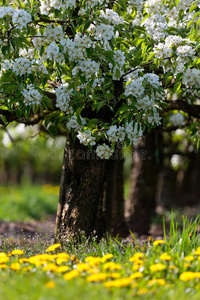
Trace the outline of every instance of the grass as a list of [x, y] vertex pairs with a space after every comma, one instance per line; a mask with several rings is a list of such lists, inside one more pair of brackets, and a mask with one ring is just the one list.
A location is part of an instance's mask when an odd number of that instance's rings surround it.
[[[170, 229], [166, 233], [165, 222], [163, 220], [164, 236], [162, 241], [154, 241], [150, 238], [142, 247], [132, 233], [132, 241], [112, 239], [109, 235], [98, 244], [94, 237], [90, 243], [83, 235], [78, 245], [72, 241], [57, 241], [58, 245], [47, 249], [55, 242], [47, 236], [37, 235], [33, 238], [26, 238], [22, 236], [15, 239], [0, 235], [0, 299], [7, 300], [18, 299], [22, 300], [71, 299], [101, 300], [114, 299], [118, 300], [127, 299], [143, 299], [168, 300], [200, 299], [200, 237], [198, 233], [200, 225], [200, 216], [193, 220], [182, 217], [182, 224], [176, 214], [171, 213], [170, 220]], [[33, 219], [46, 219], [49, 214], [55, 214], [58, 200], [58, 187], [53, 187], [49, 185], [41, 186], [0, 187], [0, 198], [1, 204], [0, 219], [8, 221], [29, 221]], [[15, 254], [14, 249], [21, 249], [21, 254]], [[66, 257], [59, 260], [60, 253]], [[173, 220], [179, 220], [179, 224]]]
[[57, 205], [58, 201], [58, 197], [59, 187], [55, 187], [48, 185], [41, 186], [39, 185], [24, 185], [20, 186], [0, 186], [0, 201], [1, 205], [0, 216], [0, 220], [5, 221], [29, 221], [34, 219], [37, 220], [45, 220], [48, 215], [56, 214]]
[[[38, 299], [42, 300], [51, 299], [102, 299], [156, 299], [154, 300], [200, 299], [200, 238], [197, 233], [200, 223], [199, 217], [192, 222], [183, 217], [182, 232], [177, 228], [172, 215], [169, 234], [164, 233], [164, 239], [160, 241], [152, 241], [150, 238], [142, 248], [135, 240], [135, 236], [128, 244], [126, 240], [114, 240], [108, 237], [97, 243], [94, 237], [90, 243], [83, 235], [80, 244], [74, 244], [72, 240], [67, 242], [59, 241], [54, 245], [41, 237], [25, 243], [22, 237], [21, 244], [14, 244], [4, 237], [2, 241], [0, 257], [0, 299], [10, 300], [15, 299], [26, 300]], [[18, 254], [12, 251], [17, 248], [22, 250]]]

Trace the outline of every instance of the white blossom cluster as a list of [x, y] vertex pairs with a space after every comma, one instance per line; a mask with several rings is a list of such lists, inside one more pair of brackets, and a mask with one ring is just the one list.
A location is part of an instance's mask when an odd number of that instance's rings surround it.
[[31, 60], [27, 58], [21, 57], [19, 57], [14, 60], [12, 64], [10, 63], [5, 63], [4, 61], [4, 68], [6, 68], [6, 66], [9, 70], [11, 67], [13, 71], [16, 75], [20, 75], [21, 76], [27, 73], [31, 75], [32, 71], [38, 72], [42, 72], [44, 74], [48, 74], [48, 72], [46, 68], [42, 62], [38, 59]]
[[95, 142], [96, 139], [93, 135], [92, 137], [92, 133], [89, 129], [85, 129], [81, 131], [78, 131], [77, 139], [78, 138], [80, 142], [80, 143], [86, 146], [88, 146], [88, 144], [92, 146], [96, 144], [96, 140]]
[[113, 38], [115, 34], [114, 33], [114, 27], [110, 25], [102, 24], [97, 26], [96, 27], [94, 38], [97, 40], [107, 40], [107, 41], [112, 39], [112, 36]]
[[[139, 72], [143, 70], [141, 69], [142, 70], [137, 70], [131, 74], [127, 75], [126, 77], [127, 85], [126, 85], [124, 94], [127, 96], [133, 96], [137, 100], [136, 104], [134, 103], [138, 110], [143, 110], [144, 112], [142, 118], [152, 124], [156, 123], [157, 125], [159, 124], [161, 119], [158, 112], [158, 106], [156, 103], [157, 100], [160, 99], [161, 95], [152, 91], [152, 87], [157, 88], [161, 85], [159, 78], [156, 74], [148, 73], [142, 76], [139, 76]], [[131, 100], [128, 100], [128, 104], [130, 105], [132, 104]], [[148, 93], [145, 92], [148, 90]]]
[[146, 1], [145, 2], [145, 8], [146, 12], [152, 15], [152, 14], [156, 13], [160, 12], [158, 13], [163, 13], [165, 8], [163, 6], [163, 0], [148, 0]]
[[13, 67], [13, 72], [17, 75], [23, 75], [27, 73], [30, 74], [32, 73], [32, 62], [28, 59], [21, 57], [23, 58], [19, 57], [21, 58], [17, 58], [14, 60]]
[[15, 10], [14, 8], [7, 6], [9, 7], [5, 7], [3, 6], [1, 7], [0, 8], [0, 18], [3, 18], [7, 15], [11, 15], [12, 16], [14, 14]]
[[41, 14], [45, 14], [48, 15], [52, 9], [54, 9], [61, 10], [61, 9], [65, 10], [69, 8], [75, 8], [76, 6], [76, 1], [74, 0], [64, 0], [66, 1], [58, 0], [40, 0], [40, 5], [41, 3], [40, 10]]
[[97, 75], [99, 73], [100, 63], [95, 62], [90, 59], [87, 60], [79, 61], [78, 66], [74, 67], [72, 70], [72, 75], [75, 76], [80, 69], [82, 76], [84, 76], [88, 79], [93, 75]]
[[168, 35], [166, 31], [168, 28], [167, 22], [164, 16], [160, 15], [156, 13], [156, 14], [151, 16], [144, 21], [143, 24], [146, 29], [148, 34], [152, 36], [152, 37], [155, 41], [159, 41], [163, 38], [164, 38]]
[[107, 19], [110, 23], [114, 25], [123, 24], [124, 20], [124, 18], [119, 16], [116, 12], [111, 9], [106, 8], [105, 13], [102, 9], [100, 12], [101, 12], [99, 16], [99, 18], [103, 18]]
[[73, 90], [72, 89], [68, 89], [68, 83], [64, 84], [62, 84], [55, 90], [56, 94], [56, 107], [57, 107], [62, 111], [69, 113], [72, 113], [72, 108], [70, 106], [70, 98], [72, 94]]
[[104, 143], [102, 145], [98, 145], [96, 149], [96, 152], [98, 156], [102, 159], [109, 159], [113, 153], [114, 152], [109, 146]]
[[63, 54], [59, 51], [59, 47], [57, 46], [55, 42], [53, 42], [49, 44], [44, 51], [43, 56], [45, 60], [49, 59], [54, 61], [58, 63], [62, 63], [64, 59], [64, 58]]
[[86, 123], [85, 119], [81, 117], [80, 117], [82, 125], [82, 126], [77, 122], [76, 115], [73, 115], [70, 120], [66, 123], [67, 128], [70, 130], [72, 129], [77, 132], [78, 131], [80, 131]]
[[60, 40], [60, 44], [61, 44], [63, 48], [63, 52], [67, 54], [69, 59], [69, 61], [77, 61], [85, 59], [87, 57], [86, 48], [88, 48], [92, 47], [92, 42], [89, 36], [85, 35], [80, 34], [82, 33], [77, 33], [75, 36], [74, 40], [67, 38]]
[[24, 95], [24, 99], [23, 101], [26, 106], [34, 105], [37, 104], [41, 104], [42, 94], [36, 89], [35, 88], [33, 85], [27, 85], [27, 88], [22, 91], [23, 97]]
[[108, 137], [108, 139], [109, 141], [114, 143], [119, 142], [120, 142], [124, 141], [126, 133], [125, 134], [125, 130], [124, 126], [121, 126], [117, 127], [116, 125], [109, 127], [109, 131], [108, 129], [106, 133]]
[[62, 27], [60, 26], [53, 27], [53, 26], [48, 24], [45, 29], [45, 35], [49, 42], [53, 42], [57, 40], [59, 41], [63, 39], [64, 39], [64, 35]]
[[184, 85], [188, 88], [190, 88], [195, 87], [200, 88], [200, 70], [196, 68], [190, 69], [192, 68], [187, 68], [183, 74], [183, 76], [182, 81]]
[[143, 136], [143, 132], [141, 126], [141, 125], [136, 122], [131, 121], [130, 123], [126, 123], [125, 128], [125, 130], [127, 137], [129, 140], [131, 144], [136, 145], [139, 139]]
[[181, 113], [178, 113], [171, 115], [169, 119], [169, 120], [173, 125], [174, 126], [180, 126], [184, 124], [184, 117]]
[[114, 67], [110, 62], [109, 65], [110, 71], [111, 71], [113, 75], [112, 76], [113, 80], [117, 80], [124, 74], [123, 69], [123, 68], [125, 64], [125, 60], [126, 58], [124, 53], [120, 50], [114, 50], [114, 59], [116, 63], [116, 64]]
[[0, 7], [0, 18], [2, 18], [7, 15], [13, 16], [12, 17], [12, 21], [17, 28], [22, 29], [22, 28], [27, 26], [28, 23], [32, 21], [32, 19], [31, 14], [27, 12], [23, 9], [15, 10], [14, 8], [10, 7]]
[[18, 28], [21, 29], [24, 27], [26, 27], [28, 23], [32, 21], [32, 19], [31, 14], [26, 12], [25, 10], [21, 9], [19, 11], [15, 11], [12, 18], [12, 22], [17, 25]]
[[133, 6], [138, 8], [140, 11], [142, 9], [144, 2], [143, 0], [128, 0], [128, 4], [129, 4], [131, 8]]

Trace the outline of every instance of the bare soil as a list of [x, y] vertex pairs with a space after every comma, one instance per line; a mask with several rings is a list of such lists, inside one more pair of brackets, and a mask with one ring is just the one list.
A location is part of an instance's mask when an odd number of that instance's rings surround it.
[[[8, 222], [0, 221], [0, 245], [1, 243], [1, 238], [5, 237], [10, 240], [11, 243], [17, 243], [21, 244], [23, 238], [24, 243], [29, 243], [33, 242], [39, 236], [47, 240], [54, 240], [54, 236], [55, 224], [56, 216], [49, 216], [47, 220], [45, 221], [34, 220], [29, 222]], [[135, 232], [134, 234], [141, 245], [145, 243], [143, 242], [149, 241], [149, 235], [155, 240], [159, 239], [163, 239], [163, 230], [161, 224], [152, 224], [151, 229], [148, 235], [139, 235]], [[126, 239], [128, 243], [128, 241], [134, 240], [130, 234]]]

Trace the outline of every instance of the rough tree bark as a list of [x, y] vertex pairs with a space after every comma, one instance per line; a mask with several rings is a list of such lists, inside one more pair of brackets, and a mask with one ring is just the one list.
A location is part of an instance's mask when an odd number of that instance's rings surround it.
[[64, 154], [63, 168], [61, 178], [60, 193], [58, 206], [56, 224], [56, 235], [58, 235], [62, 238], [66, 238], [73, 237], [74, 239], [78, 238], [79, 233], [83, 233], [87, 237], [91, 236], [92, 234], [97, 235], [99, 239], [105, 231], [104, 219], [102, 215], [103, 211], [102, 209], [103, 191], [106, 173], [106, 160], [98, 159], [94, 151], [89, 151], [87, 147], [81, 145], [78, 140], [73, 141], [69, 135], [67, 138]]
[[107, 160], [107, 167], [106, 165], [107, 170], [106, 179], [105, 189], [104, 202], [104, 209], [106, 225], [106, 230], [114, 236], [126, 237], [129, 233], [128, 229], [126, 225], [124, 213], [124, 182], [123, 170], [124, 160], [122, 148], [118, 148], [113, 156], [108, 162]]
[[147, 234], [150, 228], [151, 218], [155, 211], [156, 203], [156, 198], [157, 184], [159, 169], [159, 159], [158, 155], [162, 152], [159, 149], [159, 133], [152, 132], [146, 135], [145, 139], [139, 142], [137, 146], [134, 147], [133, 158], [133, 166], [131, 178], [131, 183], [129, 197], [126, 207], [126, 214], [128, 227], [131, 231], [136, 232], [139, 234]]

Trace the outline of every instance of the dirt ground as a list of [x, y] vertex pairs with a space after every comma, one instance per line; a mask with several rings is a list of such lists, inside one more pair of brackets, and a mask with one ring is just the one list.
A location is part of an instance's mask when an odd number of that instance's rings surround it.
[[[50, 216], [46, 221], [40, 221], [36, 220], [28, 222], [6, 222], [0, 221], [0, 245], [1, 243], [1, 237], [5, 237], [9, 239], [15, 243], [21, 242], [22, 239], [29, 243], [37, 237], [39, 236], [47, 240], [54, 240], [55, 220], [55, 216]], [[139, 236], [135, 235], [141, 245], [145, 243], [144, 242], [149, 240], [149, 234], [155, 240], [163, 238], [163, 230], [161, 224], [152, 224], [151, 229], [148, 235], [143, 235]], [[130, 235], [126, 238], [127, 242], [132, 240], [132, 236]]]

